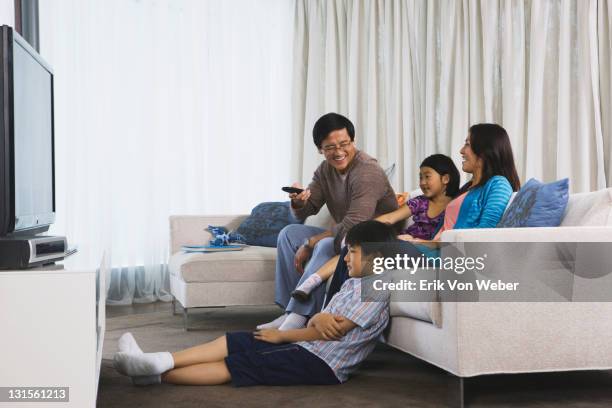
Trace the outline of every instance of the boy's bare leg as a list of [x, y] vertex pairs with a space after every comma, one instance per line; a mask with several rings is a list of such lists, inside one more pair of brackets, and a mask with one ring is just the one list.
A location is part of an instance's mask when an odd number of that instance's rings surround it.
[[181, 368], [169, 370], [161, 375], [161, 381], [167, 383], [185, 385], [215, 385], [227, 383], [231, 380], [231, 376], [224, 360], [206, 363], [196, 364]]
[[172, 354], [175, 369], [203, 363], [222, 362], [224, 358], [228, 355], [226, 336], [221, 336], [213, 341], [173, 353]]

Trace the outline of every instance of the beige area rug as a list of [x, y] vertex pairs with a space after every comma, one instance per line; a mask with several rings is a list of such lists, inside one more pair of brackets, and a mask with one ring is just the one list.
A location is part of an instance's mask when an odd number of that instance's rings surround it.
[[[135, 314], [107, 319], [104, 349], [98, 396], [98, 407], [316, 407], [447, 407], [448, 386], [453, 378], [442, 370], [396, 350], [380, 344], [348, 383], [336, 386], [301, 386], [279, 387], [261, 386], [245, 388], [235, 388], [230, 385], [212, 386], [177, 386], [165, 384], [145, 387], [134, 387], [128, 377], [120, 376], [112, 367], [112, 357], [117, 348], [117, 338], [126, 331], [131, 331], [145, 352], [164, 351], [175, 351], [209, 341], [228, 331], [253, 329], [257, 323], [269, 321], [278, 316], [279, 309], [272, 307], [234, 307], [222, 309], [200, 309], [193, 312], [190, 325], [197, 330], [185, 332], [181, 315], [172, 316], [169, 311]], [[468, 402], [470, 407], [612, 407], [612, 375], [608, 372], [565, 373], [489, 376], [472, 380], [468, 389]]]

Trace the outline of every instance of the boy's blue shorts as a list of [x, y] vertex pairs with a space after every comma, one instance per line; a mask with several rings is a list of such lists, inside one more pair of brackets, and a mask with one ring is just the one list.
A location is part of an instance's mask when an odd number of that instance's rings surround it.
[[299, 345], [291, 343], [285, 344], [274, 344], [256, 340], [251, 332], [231, 332], [226, 334], [228, 355], [225, 359], [226, 364], [231, 375], [231, 381], [234, 386], [273, 385], [328, 385], [340, 383], [333, 371], [325, 362]]

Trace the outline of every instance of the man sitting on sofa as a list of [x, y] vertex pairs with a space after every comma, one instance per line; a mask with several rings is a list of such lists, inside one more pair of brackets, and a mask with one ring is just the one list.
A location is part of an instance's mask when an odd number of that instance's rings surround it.
[[[275, 278], [275, 302], [285, 309], [285, 313], [274, 321], [258, 326], [258, 329], [278, 328], [282, 330], [288, 330], [304, 327], [309, 317], [319, 312], [322, 308], [326, 285], [321, 285], [313, 291], [308, 301], [296, 302], [291, 296], [293, 290], [339, 252], [341, 242], [348, 230], [354, 225], [397, 209], [397, 198], [383, 170], [374, 158], [355, 148], [354, 141], [355, 131], [350, 119], [336, 113], [328, 113], [317, 120], [313, 129], [314, 144], [325, 159], [318, 167], [307, 189], [298, 194], [290, 194], [292, 210], [297, 219], [304, 220], [309, 216], [317, 214], [323, 205], [327, 204], [328, 209], [336, 224], [331, 230], [325, 230], [317, 227], [298, 224], [289, 225], [280, 232], [278, 239]], [[298, 183], [294, 183], [294, 187], [300, 187]]]

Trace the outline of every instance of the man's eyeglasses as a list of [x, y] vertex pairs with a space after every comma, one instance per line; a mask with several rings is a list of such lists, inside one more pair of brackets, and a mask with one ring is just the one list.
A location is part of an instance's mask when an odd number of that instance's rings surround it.
[[352, 144], [352, 141], [348, 140], [349, 141], [344, 141], [337, 145], [327, 145], [322, 147], [322, 150], [326, 153], [331, 153], [335, 151], [336, 150], [343, 150], [345, 149]]

